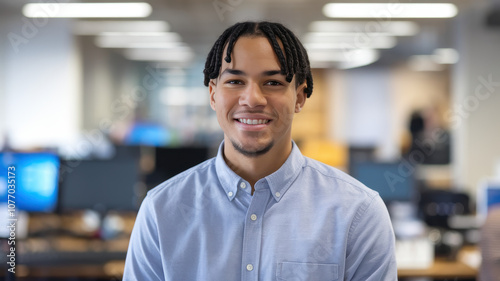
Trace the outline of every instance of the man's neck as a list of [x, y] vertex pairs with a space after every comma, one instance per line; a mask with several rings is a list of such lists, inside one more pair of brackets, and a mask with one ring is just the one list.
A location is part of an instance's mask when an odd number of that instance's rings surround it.
[[254, 157], [245, 156], [239, 152], [232, 146], [230, 142], [225, 142], [224, 149], [224, 159], [229, 167], [237, 174], [244, 179], [249, 182], [252, 187], [252, 194], [253, 192], [255, 183], [260, 179], [266, 177], [279, 169], [284, 163], [290, 154], [292, 149], [292, 142], [291, 141], [286, 145], [279, 146], [275, 144], [267, 153]]

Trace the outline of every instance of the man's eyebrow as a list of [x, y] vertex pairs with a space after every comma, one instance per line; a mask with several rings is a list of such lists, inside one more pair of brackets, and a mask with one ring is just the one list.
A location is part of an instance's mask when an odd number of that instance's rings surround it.
[[242, 76], [246, 75], [245, 72], [241, 71], [241, 70], [226, 68], [221, 74], [221, 76], [227, 73], [229, 74], [236, 75], [244, 75]]
[[279, 74], [281, 75], [281, 70], [268, 70], [270, 71], [265, 71], [261, 74], [264, 76], [271, 76]]
[[[221, 74], [221, 76], [225, 74], [229, 74], [236, 75], [246, 76], [246, 74], [244, 71], [236, 69], [226, 68]], [[269, 71], [264, 71], [262, 72], [262, 76], [271, 76], [281, 74], [281, 70], [267, 70]]]

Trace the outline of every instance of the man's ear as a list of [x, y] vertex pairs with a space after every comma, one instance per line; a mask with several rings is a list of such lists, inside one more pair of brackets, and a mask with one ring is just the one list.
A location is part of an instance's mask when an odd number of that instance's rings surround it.
[[210, 102], [210, 105], [213, 110], [215, 110], [215, 90], [216, 86], [215, 81], [214, 79], [211, 79], [209, 83]]
[[303, 83], [297, 87], [297, 97], [295, 107], [295, 113], [299, 113], [304, 105], [306, 101], [307, 95], [304, 90], [308, 87], [307, 86], [306, 82]]

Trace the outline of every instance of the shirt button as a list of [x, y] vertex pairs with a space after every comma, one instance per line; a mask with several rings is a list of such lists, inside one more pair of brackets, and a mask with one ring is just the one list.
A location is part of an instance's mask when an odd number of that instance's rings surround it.
[[245, 182], [241, 182], [240, 185], [241, 188], [244, 189], [246, 188], [246, 183]]
[[228, 192], [228, 196], [231, 197], [233, 196], [233, 192]]
[[253, 213], [250, 217], [252, 221], [253, 221], [257, 220], [257, 216], [254, 214]]
[[248, 272], [249, 271], [252, 271], [253, 269], [253, 265], [251, 264], [247, 264], [246, 268]]
[[281, 196], [280, 192], [276, 192], [275, 195], [276, 197], [280, 197]]

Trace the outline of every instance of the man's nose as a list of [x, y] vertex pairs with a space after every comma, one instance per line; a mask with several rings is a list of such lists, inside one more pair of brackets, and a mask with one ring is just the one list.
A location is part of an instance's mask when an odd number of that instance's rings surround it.
[[255, 83], [251, 83], [253, 84], [249, 84], [241, 94], [240, 99], [240, 105], [245, 105], [252, 108], [255, 107], [261, 106], [265, 106], [267, 103], [267, 99], [265, 95], [260, 86]]

